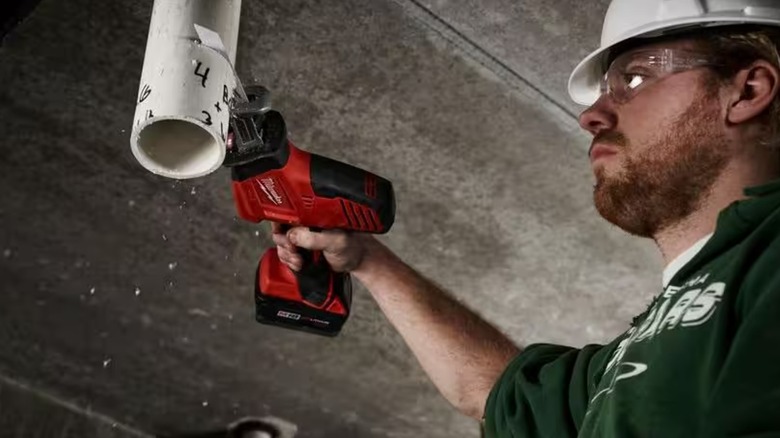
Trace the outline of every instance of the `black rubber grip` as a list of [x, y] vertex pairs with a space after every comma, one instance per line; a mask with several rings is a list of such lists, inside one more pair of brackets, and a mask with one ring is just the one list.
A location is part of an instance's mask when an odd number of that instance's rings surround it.
[[315, 306], [322, 306], [328, 298], [333, 272], [321, 251], [314, 251], [298, 247], [297, 251], [302, 259], [301, 269], [297, 272], [293, 271], [298, 282], [298, 287], [303, 300]]
[[379, 233], [386, 233], [393, 224], [395, 217], [395, 198], [392, 183], [388, 180], [377, 175], [348, 164], [315, 154], [311, 154], [310, 163], [310, 177], [312, 188], [316, 196], [327, 198], [344, 198], [374, 210], [380, 222]]
[[[296, 251], [300, 256], [302, 260], [301, 269], [293, 272], [298, 283], [298, 290], [303, 300], [315, 306], [321, 306], [327, 299], [331, 283], [331, 278], [334, 274], [330, 266], [321, 251], [317, 251], [317, 258], [314, 251], [299, 247], [296, 247]], [[286, 233], [292, 227], [288, 224], [281, 224], [281, 232]], [[316, 232], [322, 230], [311, 227], [310, 231]]]

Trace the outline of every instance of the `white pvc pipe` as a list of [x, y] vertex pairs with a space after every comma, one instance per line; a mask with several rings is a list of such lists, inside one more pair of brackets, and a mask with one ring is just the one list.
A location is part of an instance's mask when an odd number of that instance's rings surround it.
[[[131, 138], [132, 152], [141, 165], [153, 173], [172, 178], [183, 179], [199, 177], [214, 171], [222, 164], [226, 153], [225, 140], [229, 125], [229, 102], [234, 96], [237, 82], [232, 65], [235, 59], [241, 4], [241, 0], [155, 0], [152, 15]], [[225, 54], [199, 43], [194, 24], [216, 31], [224, 44]]]

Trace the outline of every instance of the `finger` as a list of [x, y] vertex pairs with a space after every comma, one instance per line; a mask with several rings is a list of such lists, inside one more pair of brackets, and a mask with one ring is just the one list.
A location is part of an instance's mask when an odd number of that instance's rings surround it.
[[341, 230], [326, 230], [314, 232], [305, 227], [296, 227], [291, 229], [287, 233], [287, 237], [292, 244], [296, 246], [312, 250], [332, 250], [334, 246], [338, 246], [344, 239], [345, 233]]
[[295, 247], [289, 240], [285, 234], [272, 234], [272, 238], [273, 242], [281, 248], [284, 248], [289, 250], [294, 251]]
[[317, 234], [312, 232], [306, 227], [295, 227], [287, 231], [286, 236], [291, 243], [296, 246], [312, 250], [321, 250], [324, 243]]
[[293, 258], [290, 262], [288, 266], [295, 271], [297, 271], [301, 269], [303, 263], [301, 257], [296, 255]]
[[287, 253], [283, 258], [280, 254], [280, 261], [281, 261], [290, 268], [296, 271], [300, 269], [302, 265], [302, 261], [301, 256]]
[[280, 260], [287, 263], [294, 261], [292, 260], [300, 259], [300, 256], [293, 251], [288, 250], [282, 248], [278, 249], [277, 248], [277, 253]]

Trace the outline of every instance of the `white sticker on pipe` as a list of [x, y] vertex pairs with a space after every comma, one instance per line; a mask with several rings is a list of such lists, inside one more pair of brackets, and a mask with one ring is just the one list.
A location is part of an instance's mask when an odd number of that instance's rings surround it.
[[241, 99], [245, 101], [248, 99], [243, 86], [232, 62], [230, 62], [230, 58], [219, 34], [214, 31], [196, 23], [194, 26], [196, 32], [201, 42], [201, 44], [216, 51], [221, 55], [229, 62], [236, 80], [236, 88]]
[[229, 57], [219, 34], [212, 30], [195, 23], [194, 27], [202, 44], [206, 46], [214, 49], [221, 53], [224, 57], [229, 59]]

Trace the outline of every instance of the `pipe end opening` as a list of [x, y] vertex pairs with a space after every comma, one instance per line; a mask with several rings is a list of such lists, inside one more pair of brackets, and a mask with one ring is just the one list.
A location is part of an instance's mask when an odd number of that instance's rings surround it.
[[142, 128], [138, 134], [137, 145], [132, 149], [137, 159], [143, 166], [152, 172], [169, 178], [182, 179], [194, 178], [208, 174], [219, 168], [224, 159], [225, 147], [209, 130], [188, 120], [156, 120]]

